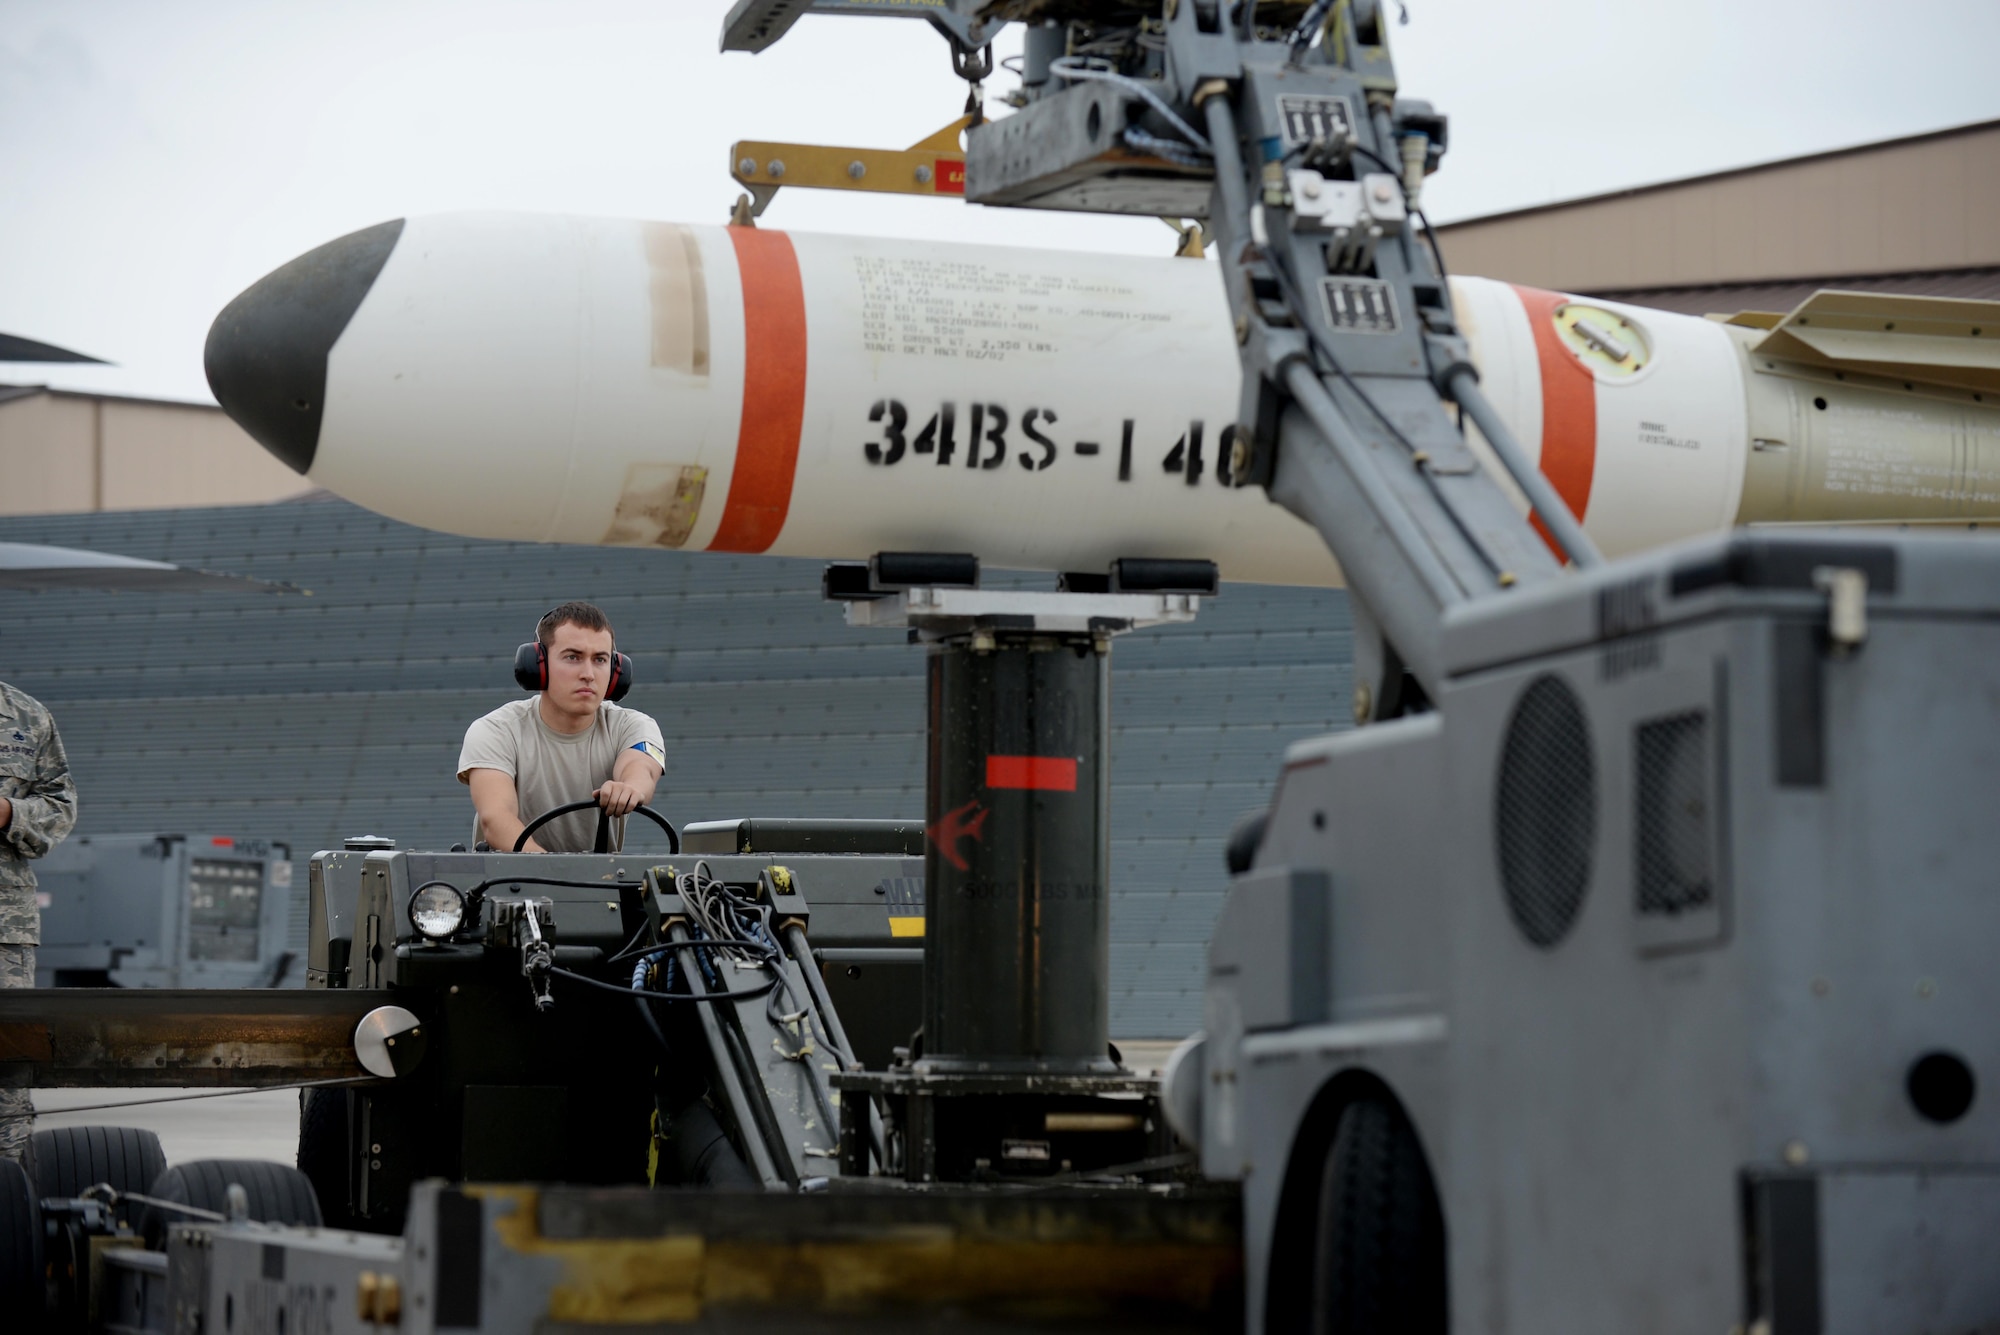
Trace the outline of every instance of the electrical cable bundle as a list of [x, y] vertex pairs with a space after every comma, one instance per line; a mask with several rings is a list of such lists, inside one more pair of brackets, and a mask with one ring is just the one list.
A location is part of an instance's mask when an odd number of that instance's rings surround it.
[[719, 948], [711, 958], [720, 957], [742, 965], [751, 962], [754, 955], [775, 955], [778, 949], [766, 923], [767, 910], [735, 892], [712, 875], [705, 861], [698, 861], [691, 872], [676, 874], [675, 887], [695, 924], [696, 937], [716, 941]]
[[[806, 1000], [797, 996], [771, 922], [771, 909], [740, 893], [713, 875], [704, 861], [674, 878], [674, 887], [691, 920], [688, 939], [625, 947], [607, 961], [613, 964], [633, 960], [628, 987], [557, 967], [552, 972], [598, 989], [633, 996], [648, 1027], [663, 1047], [671, 1047], [648, 1002], [721, 1002], [766, 997], [766, 1016], [779, 1032], [791, 1028], [801, 1041], [786, 1057], [802, 1061], [815, 1051], [815, 1040], [851, 1068], [855, 1061], [831, 1036]], [[769, 975], [763, 983], [733, 990], [725, 986], [717, 960], [762, 967]], [[680, 955], [691, 952], [705, 989], [699, 993], [682, 984]], [[784, 1013], [777, 1009], [779, 991], [798, 1009]]]
[[[773, 976], [766, 990], [766, 1016], [776, 1031], [792, 1030], [801, 1041], [786, 1057], [801, 1061], [813, 1054], [815, 1038], [849, 1066], [853, 1059], [839, 1048], [813, 1013], [809, 1001], [797, 995], [785, 968], [785, 958], [777, 943], [770, 906], [754, 902], [711, 874], [706, 862], [697, 862], [692, 872], [676, 874], [675, 887], [692, 921], [691, 936], [716, 948], [696, 955], [705, 982], [713, 991], [722, 987], [715, 959], [726, 959], [741, 965], [759, 961]], [[670, 992], [674, 985], [678, 960], [668, 957], [665, 986]], [[778, 1009], [780, 991], [794, 1009], [785, 1012]]]
[[[636, 996], [650, 1025], [659, 1032], [644, 1002], [710, 1002], [745, 999], [767, 994], [785, 982], [781, 968], [773, 968], [771, 977], [761, 984], [742, 990], [725, 989], [712, 959], [718, 955], [739, 964], [777, 964], [780, 954], [757, 905], [733, 892], [709, 872], [706, 862], [698, 862], [693, 872], [675, 876], [675, 887], [693, 920], [690, 940], [663, 942], [622, 950], [607, 962], [616, 963], [636, 957], [628, 986], [608, 983], [569, 970], [557, 969], [553, 972], [604, 990]], [[676, 990], [680, 953], [693, 952], [707, 991]], [[664, 979], [658, 965], [665, 961]]]

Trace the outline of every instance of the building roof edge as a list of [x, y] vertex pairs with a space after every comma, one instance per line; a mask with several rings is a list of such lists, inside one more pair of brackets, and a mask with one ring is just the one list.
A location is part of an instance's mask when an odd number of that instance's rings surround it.
[[1456, 229], [1550, 213], [1773, 171], [1780, 169], [2000, 129], [2000, 119], [1989, 119], [1914, 134], [1748, 165], [1497, 212], [1437, 224], [1436, 230], [1441, 238]]
[[66, 389], [43, 384], [0, 384], [0, 403], [41, 394], [64, 398], [83, 399], [148, 406], [189, 409], [219, 413], [223, 410], [216, 403], [173, 399], [153, 396], [119, 394], [110, 392]]

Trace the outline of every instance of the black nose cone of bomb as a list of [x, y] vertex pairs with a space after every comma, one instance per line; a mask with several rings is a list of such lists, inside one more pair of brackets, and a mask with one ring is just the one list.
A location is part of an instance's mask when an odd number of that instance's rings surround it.
[[393, 251], [405, 224], [400, 218], [348, 234], [298, 257], [264, 277], [230, 302], [213, 322], [204, 351], [205, 372], [213, 394], [227, 414], [276, 457], [302, 475], [310, 469], [317, 449], [326, 389], [328, 356]]

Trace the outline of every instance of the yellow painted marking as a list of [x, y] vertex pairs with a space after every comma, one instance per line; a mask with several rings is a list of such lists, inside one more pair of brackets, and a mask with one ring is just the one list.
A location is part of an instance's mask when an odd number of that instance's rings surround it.
[[548, 1320], [578, 1324], [691, 1323], [700, 1317], [707, 1259], [705, 1238], [687, 1235], [638, 1239], [549, 1240], [540, 1236], [537, 1225], [537, 1192], [532, 1188], [467, 1185], [467, 1194], [481, 1197], [491, 1205], [512, 1201], [515, 1207], [511, 1213], [489, 1210], [495, 1234], [504, 1245], [518, 1253], [549, 1258], [562, 1264], [562, 1278], [549, 1288]]
[[546, 1320], [580, 1326], [678, 1325], [700, 1319], [705, 1304], [859, 1314], [883, 1307], [905, 1309], [913, 1305], [1026, 1304], [1043, 1313], [1113, 1314], [1145, 1302], [1210, 1313], [1233, 1301], [1240, 1275], [1240, 1246], [1232, 1236], [1172, 1242], [1118, 1243], [1087, 1238], [1036, 1240], [969, 1239], [937, 1225], [885, 1228], [857, 1242], [712, 1240], [686, 1235], [626, 1239], [550, 1240], [539, 1235], [536, 1189], [512, 1186], [467, 1186], [467, 1193], [485, 1199], [494, 1235], [526, 1265], [557, 1263], [561, 1277], [550, 1286]]
[[[764, 141], [737, 141], [731, 148], [731, 174], [741, 185], [763, 188], [794, 187], [911, 194], [963, 200], [964, 156], [958, 137], [972, 120], [967, 114], [903, 151]], [[772, 162], [783, 163], [782, 174], [771, 175]], [[743, 170], [746, 158], [753, 169]]]

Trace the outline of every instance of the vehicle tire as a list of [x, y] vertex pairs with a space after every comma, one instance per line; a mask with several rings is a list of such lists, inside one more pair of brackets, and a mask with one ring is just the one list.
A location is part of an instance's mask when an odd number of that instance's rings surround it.
[[44, 1236], [38, 1199], [26, 1169], [13, 1159], [0, 1159], [0, 1313], [5, 1315], [9, 1329], [40, 1330], [46, 1306]]
[[1318, 1335], [1445, 1335], [1448, 1328], [1445, 1239], [1442, 1216], [1433, 1180], [1414, 1130], [1391, 1099], [1366, 1096], [1348, 1105], [1341, 1113], [1321, 1178], [1314, 1263], [1311, 1329]]
[[352, 1176], [347, 1091], [339, 1089], [313, 1089], [303, 1091], [296, 1164], [314, 1189], [326, 1226], [347, 1229], [355, 1228], [350, 1211], [350, 1184]]
[[[118, 1192], [145, 1192], [167, 1167], [159, 1135], [147, 1129], [108, 1126], [49, 1128], [33, 1133], [24, 1162], [38, 1198], [72, 1198], [98, 1183], [107, 1184]], [[141, 1210], [136, 1204], [120, 1204], [115, 1214], [123, 1222], [136, 1228]]]
[[[266, 1160], [196, 1160], [168, 1168], [152, 1185], [149, 1194], [157, 1198], [225, 1214], [228, 1186], [241, 1183], [248, 1197], [248, 1217], [253, 1221], [320, 1227], [324, 1222], [311, 1182], [294, 1167]], [[169, 1225], [192, 1217], [155, 1206], [147, 1206], [140, 1230], [150, 1248], [163, 1246]]]

